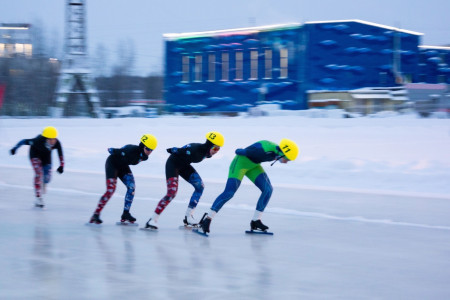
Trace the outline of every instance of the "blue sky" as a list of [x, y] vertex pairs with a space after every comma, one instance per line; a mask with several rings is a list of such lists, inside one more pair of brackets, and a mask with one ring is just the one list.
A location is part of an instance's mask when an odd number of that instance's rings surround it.
[[[107, 59], [109, 64], [114, 64], [117, 60], [119, 44], [134, 44], [136, 60], [134, 70], [137, 74], [143, 75], [162, 72], [164, 46], [162, 34], [169, 33], [214, 30], [295, 22], [330, 20], [357, 19], [424, 33], [421, 44], [432, 45], [450, 45], [450, 19], [448, 15], [450, 8], [450, 1], [446, 0], [412, 1], [398, 0], [357, 1], [347, 0], [338, 1], [334, 0], [308, 1], [298, 0], [230, 0], [226, 1], [200, 0], [187, 1], [181, 0], [133, 0], [127, 1], [87, 0], [87, 20], [89, 53], [93, 58], [99, 45], [103, 45], [108, 51]], [[0, 23], [15, 22], [41, 24], [47, 33], [47, 40], [63, 40], [65, 10], [66, 0], [9, 0], [1, 2]]]

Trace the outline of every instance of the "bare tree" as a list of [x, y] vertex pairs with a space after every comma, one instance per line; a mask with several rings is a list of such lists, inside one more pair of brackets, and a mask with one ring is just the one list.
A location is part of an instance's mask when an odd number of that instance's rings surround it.
[[134, 67], [135, 61], [135, 45], [133, 40], [129, 38], [122, 40], [118, 43], [117, 54], [117, 61], [112, 70], [112, 76], [128, 76], [132, 75]]
[[104, 77], [109, 75], [108, 72], [108, 62], [109, 54], [106, 47], [102, 44], [98, 44], [96, 48], [95, 53], [92, 59], [91, 60], [93, 68], [93, 72], [95, 77]]
[[47, 111], [48, 107], [51, 103], [56, 84], [57, 74], [59, 68], [57, 60], [50, 60], [49, 53], [52, 53], [48, 48], [56, 49], [55, 45], [49, 45], [46, 41], [44, 28], [41, 21], [35, 21], [30, 32], [30, 38], [33, 45], [33, 55], [31, 57], [18, 53], [10, 57], [0, 59], [0, 80], [2, 84], [6, 86], [4, 97], [4, 104], [0, 113], [6, 115], [22, 115], [26, 116], [43, 115], [47, 115]]
[[46, 44], [45, 29], [43, 24], [41, 20], [40, 21], [39, 19], [34, 21], [31, 27], [31, 40], [33, 47], [33, 56], [34, 58], [39, 57], [43, 57], [47, 54]]

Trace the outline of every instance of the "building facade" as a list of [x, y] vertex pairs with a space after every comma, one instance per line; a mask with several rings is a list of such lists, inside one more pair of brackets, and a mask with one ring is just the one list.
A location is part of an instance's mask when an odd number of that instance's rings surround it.
[[0, 23], [0, 58], [8, 58], [16, 56], [32, 57], [32, 46], [30, 30], [31, 27], [30, 24], [16, 23]]
[[245, 111], [249, 107], [263, 103], [279, 104], [284, 109], [308, 109], [308, 90], [351, 90], [366, 87], [394, 87], [410, 82], [450, 82], [448, 63], [450, 47], [442, 47], [438, 49], [419, 48], [421, 33], [357, 20], [345, 20], [341, 21], [309, 22], [302, 24], [288, 24], [195, 33], [165, 34], [165, 86], [164, 97], [167, 103], [172, 105], [172, 110], [183, 112]]
[[450, 84], [450, 46], [447, 47], [443, 46], [419, 46], [419, 58], [418, 77], [417, 82], [421, 83], [442, 84]]

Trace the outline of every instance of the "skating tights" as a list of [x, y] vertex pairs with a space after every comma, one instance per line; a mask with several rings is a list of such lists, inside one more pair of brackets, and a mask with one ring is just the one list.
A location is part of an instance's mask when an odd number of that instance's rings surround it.
[[117, 180], [116, 178], [108, 178], [106, 181], [107, 189], [105, 193], [101, 198], [95, 211], [96, 214], [100, 214], [100, 213], [104, 207], [107, 203], [114, 193], [116, 188]]
[[255, 181], [255, 185], [260, 189], [261, 193], [257, 203], [256, 210], [263, 212], [267, 205], [271, 197], [273, 190], [272, 186], [268, 177], [266, 173], [262, 173], [257, 177]]
[[134, 198], [135, 190], [135, 182], [133, 174], [125, 174], [121, 179], [127, 188], [127, 193], [126, 191], [124, 206], [124, 210], [130, 210]]
[[166, 207], [170, 202], [176, 196], [178, 188], [178, 177], [172, 177], [168, 179], [167, 180], [167, 193], [160, 201], [155, 210], [155, 213], [159, 215], [160, 214], [161, 214]]
[[236, 178], [228, 178], [227, 182], [226, 183], [225, 190], [217, 197], [212, 206], [211, 209], [217, 212], [221, 209], [223, 205], [233, 197], [235, 193], [238, 189], [241, 183], [241, 181]]
[[51, 178], [51, 165], [49, 164], [42, 166], [42, 161], [38, 158], [32, 158], [31, 161], [32, 166], [35, 173], [34, 179], [34, 183], [35, 193], [36, 197], [41, 197], [42, 193], [42, 184], [44, 183], [46, 184], [50, 182]]
[[192, 173], [190, 177], [188, 182], [193, 186], [195, 190], [191, 197], [188, 207], [191, 208], [195, 208], [197, 205], [202, 194], [204, 189], [204, 185], [201, 178], [198, 173], [194, 172], [196, 173]]

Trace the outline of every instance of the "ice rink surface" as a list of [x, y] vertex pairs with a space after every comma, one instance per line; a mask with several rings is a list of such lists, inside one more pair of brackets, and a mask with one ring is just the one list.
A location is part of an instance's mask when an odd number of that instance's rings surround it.
[[[0, 119], [0, 299], [256, 299], [260, 300], [285, 299], [450, 299], [450, 133], [449, 120], [421, 119], [406, 116], [397, 118], [315, 119], [290, 116], [254, 118], [238, 117], [233, 118], [211, 117], [195, 118], [168, 116], [152, 119]], [[199, 219], [223, 189], [235, 149], [263, 139], [276, 141], [286, 137], [298, 142], [300, 153], [298, 160], [285, 165], [262, 163], [275, 189], [262, 219], [274, 236], [246, 236], [260, 191], [245, 178], [237, 193], [214, 218], [208, 238], [179, 229], [193, 188], [181, 179], [178, 195], [160, 216], [158, 233], [138, 230], [146, 222], [165, 193], [164, 165], [168, 155], [165, 148], [204, 141], [205, 132], [216, 130], [225, 135], [225, 145], [217, 155], [194, 166], [204, 180], [205, 190], [195, 213]], [[103, 223], [98, 229], [86, 225], [105, 189], [104, 166], [108, 148], [138, 143], [143, 133], [153, 133], [158, 139], [158, 147], [146, 162], [131, 167], [136, 178], [136, 194], [131, 211], [140, 223], [139, 227], [115, 226], [122, 213], [125, 188], [120, 182], [114, 195], [102, 212]], [[24, 146], [12, 157], [8, 150], [22, 139], [35, 137], [46, 126], [57, 126], [64, 151], [66, 166], [63, 175], [55, 173], [59, 160], [53, 155], [53, 175], [45, 198], [46, 210], [34, 209], [33, 174], [28, 157], [28, 146]]]
[[[180, 193], [161, 216], [159, 232], [146, 232], [134, 227], [116, 226], [122, 212], [124, 188], [120, 186], [102, 213], [104, 224], [97, 228], [85, 226], [102, 192], [103, 175], [68, 171], [62, 175], [55, 174], [46, 199], [47, 207], [43, 210], [32, 208], [33, 194], [30, 184], [31, 169], [6, 167], [1, 169], [0, 236], [0, 299], [9, 299], [276, 299], [449, 299], [450, 256], [450, 202], [445, 199], [438, 199], [276, 188], [269, 209], [263, 217], [275, 236], [250, 236], [244, 234], [254, 210], [256, 188], [245, 184], [212, 222], [210, 236], [206, 238], [180, 228], [191, 187], [181, 183]], [[154, 195], [156, 190], [162, 190], [163, 180], [137, 176], [136, 183], [139, 188], [131, 212], [142, 225], [151, 214], [159, 199], [142, 195]], [[213, 191], [222, 189], [220, 184], [207, 182], [203, 200], [195, 212], [198, 217], [210, 207]], [[285, 202], [291, 202], [290, 209], [285, 209]]]

